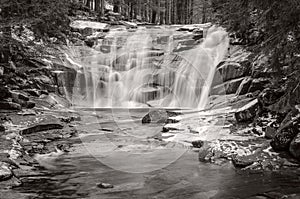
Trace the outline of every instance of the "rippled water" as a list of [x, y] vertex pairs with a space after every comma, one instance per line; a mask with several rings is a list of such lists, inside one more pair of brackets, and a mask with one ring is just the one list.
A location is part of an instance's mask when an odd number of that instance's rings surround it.
[[[235, 170], [230, 163], [221, 166], [209, 164], [199, 163], [197, 152], [173, 143], [164, 143], [155, 139], [155, 135], [159, 133], [162, 126], [156, 125], [142, 125], [139, 120], [146, 113], [147, 109], [137, 109], [133, 110], [121, 109], [117, 110], [105, 109], [92, 111], [82, 111], [82, 123], [77, 127], [79, 131], [84, 131], [71, 152], [62, 156], [54, 164], [58, 169], [51, 171], [45, 171], [44, 176], [35, 176], [23, 178], [24, 185], [14, 190], [23, 194], [29, 194], [28, 198], [96, 198], [107, 199], [112, 198], [116, 199], [147, 198], [193, 198], [197, 199], [216, 198], [246, 198], [266, 192], [295, 193], [300, 193], [300, 171], [279, 172], [249, 173]], [[115, 186], [111, 189], [102, 189], [97, 187], [97, 183], [109, 183]]]

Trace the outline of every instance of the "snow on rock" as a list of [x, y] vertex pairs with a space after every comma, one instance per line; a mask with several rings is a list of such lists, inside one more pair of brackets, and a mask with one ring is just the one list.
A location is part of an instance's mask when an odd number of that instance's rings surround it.
[[103, 23], [90, 21], [76, 20], [77, 21], [73, 21], [70, 25], [72, 28], [77, 29], [81, 29], [90, 28], [94, 30], [103, 30], [107, 29], [108, 25], [109, 24]]

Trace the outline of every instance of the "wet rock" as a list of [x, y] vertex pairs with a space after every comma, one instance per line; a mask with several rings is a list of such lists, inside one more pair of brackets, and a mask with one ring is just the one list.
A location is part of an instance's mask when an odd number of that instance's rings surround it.
[[111, 184], [107, 183], [100, 183], [96, 185], [98, 186], [97, 187], [104, 189], [110, 189], [115, 187]]
[[200, 149], [199, 148], [198, 158], [200, 162], [209, 162], [213, 156], [212, 151], [210, 145], [206, 142], [205, 141]]
[[249, 122], [253, 120], [257, 113], [258, 109], [258, 100], [256, 99], [243, 106], [242, 108], [238, 109], [236, 113], [235, 114], [235, 118], [237, 122]]
[[267, 126], [265, 130], [265, 138], [268, 139], [273, 139], [275, 137], [276, 133], [276, 128], [275, 128], [271, 126]]
[[298, 133], [298, 134], [293, 140], [290, 145], [289, 150], [292, 155], [299, 160], [300, 160], [300, 133]]
[[200, 140], [196, 141], [192, 141], [192, 144], [194, 148], [201, 148], [204, 144], [204, 142]]
[[9, 164], [2, 162], [0, 162], [0, 181], [3, 181], [8, 180], [13, 177], [13, 174], [9, 166]]
[[87, 39], [84, 41], [87, 46], [91, 48], [96, 44], [96, 40], [94, 39]]
[[248, 93], [252, 93], [256, 91], [262, 91], [267, 87], [270, 82], [270, 80], [266, 78], [260, 78], [258, 79], [253, 79], [253, 80], [250, 87], [248, 91]]
[[162, 110], [154, 110], [152, 111], [151, 111], [146, 115], [143, 117], [142, 122], [143, 124], [148, 123], [166, 123], [169, 117], [168, 113], [166, 112], [168, 111]]
[[267, 106], [271, 105], [275, 103], [284, 95], [284, 91], [281, 89], [276, 89], [266, 88], [260, 93], [258, 97], [259, 103], [263, 105], [263, 106]]
[[216, 72], [220, 74], [222, 78], [223, 82], [225, 82], [229, 80], [236, 79], [244, 76], [246, 71], [246, 69], [242, 67], [239, 63], [233, 62], [223, 62], [219, 67]]
[[248, 91], [252, 83], [252, 78], [250, 77], [246, 77], [241, 83], [238, 89], [237, 90], [236, 95], [238, 96], [247, 94]]
[[251, 165], [255, 162], [255, 157], [252, 155], [248, 156], [236, 156], [232, 157], [232, 161], [233, 165], [237, 168], [245, 168]]
[[20, 110], [22, 109], [21, 105], [13, 102], [9, 102], [3, 101], [1, 102], [0, 103], [0, 109], [7, 110]]
[[21, 130], [21, 133], [24, 135], [38, 132], [43, 131], [51, 130], [56, 129], [63, 129], [64, 126], [60, 124], [56, 123], [47, 123], [43, 124], [37, 124], [33, 126], [29, 127], [25, 129]]
[[235, 94], [244, 78], [241, 78], [237, 79], [231, 80], [219, 85], [214, 87], [213, 89], [212, 87], [211, 95], [234, 94]]
[[293, 140], [297, 135], [299, 133], [300, 125], [300, 116], [297, 116], [297, 117], [288, 122], [278, 129], [275, 136], [270, 143], [272, 147], [275, 151], [284, 151], [289, 149], [290, 145]]

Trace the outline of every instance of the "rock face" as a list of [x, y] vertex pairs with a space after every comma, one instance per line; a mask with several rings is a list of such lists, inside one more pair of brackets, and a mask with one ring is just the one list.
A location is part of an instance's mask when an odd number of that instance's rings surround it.
[[247, 70], [238, 63], [234, 62], [223, 62], [223, 64], [217, 69], [217, 73], [219, 73], [222, 78], [223, 82], [225, 82], [229, 80], [236, 79], [244, 76]]
[[300, 133], [298, 133], [298, 134], [293, 140], [290, 145], [289, 150], [292, 155], [299, 160], [300, 160]]
[[294, 141], [292, 146], [291, 148], [294, 154], [294, 152], [297, 152], [294, 149], [295, 146], [300, 146], [296, 144], [299, 140], [299, 138], [294, 140], [298, 133], [299, 133], [300, 125], [300, 116], [297, 116], [297, 117], [288, 122], [280, 128], [278, 130], [276, 133], [275, 137], [272, 140], [270, 144], [275, 151], [283, 151], [288, 150], [292, 141], [295, 140]]
[[231, 80], [219, 85], [214, 87], [213, 89], [212, 87], [211, 95], [234, 94], [238, 89], [240, 85], [244, 78], [241, 78], [237, 79]]
[[242, 108], [238, 109], [236, 113], [235, 112], [235, 117], [238, 123], [239, 122], [248, 122], [253, 120], [257, 113], [258, 109], [258, 100], [256, 99], [243, 106]]

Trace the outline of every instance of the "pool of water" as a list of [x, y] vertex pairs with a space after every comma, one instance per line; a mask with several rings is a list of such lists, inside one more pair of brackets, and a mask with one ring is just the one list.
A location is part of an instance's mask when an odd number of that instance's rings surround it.
[[[76, 126], [81, 133], [70, 153], [64, 154], [52, 163], [56, 169], [45, 171], [43, 175], [37, 176], [28, 176], [23, 179], [23, 185], [13, 190], [23, 194], [28, 194], [28, 198], [53, 198], [57, 199], [74, 198], [126, 199], [137, 198], [164, 198], [168, 199], [193, 198], [197, 199], [216, 198], [249, 198], [267, 192], [274, 192], [284, 194], [300, 194], [300, 170], [273, 172], [247, 172], [234, 169], [230, 162], [222, 165], [205, 164], [198, 161], [198, 156], [196, 151], [174, 143], [166, 143], [154, 138], [160, 133], [162, 125], [141, 125], [141, 118], [149, 110], [143, 109], [118, 110], [106, 109], [97, 110], [81, 110], [82, 121]], [[108, 183], [114, 185], [113, 189], [102, 189], [97, 187], [97, 183]]]

